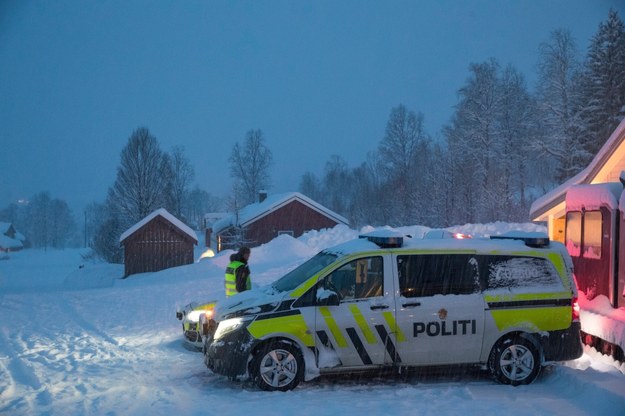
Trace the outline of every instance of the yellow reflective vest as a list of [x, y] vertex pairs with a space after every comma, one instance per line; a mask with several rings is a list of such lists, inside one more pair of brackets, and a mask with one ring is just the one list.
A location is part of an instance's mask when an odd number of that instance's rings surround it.
[[[245, 265], [245, 263], [238, 261], [232, 261], [226, 269], [225, 278], [225, 293], [227, 298], [235, 294], [239, 293], [236, 288], [236, 272], [238, 268]], [[249, 275], [246, 280], [246, 290], [251, 290], [251, 281]]]

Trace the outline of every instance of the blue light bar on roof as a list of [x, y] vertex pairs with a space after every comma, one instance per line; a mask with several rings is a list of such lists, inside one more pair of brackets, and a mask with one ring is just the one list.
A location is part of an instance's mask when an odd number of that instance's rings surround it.
[[550, 242], [549, 237], [542, 233], [522, 232], [509, 232], [504, 234], [489, 237], [492, 239], [497, 239], [516, 240], [523, 241], [527, 246], [536, 248], [540, 248], [549, 246]]
[[403, 243], [403, 235], [387, 230], [378, 230], [365, 234], [359, 235], [359, 238], [365, 238], [369, 241], [377, 245], [381, 248], [398, 248], [402, 247]]

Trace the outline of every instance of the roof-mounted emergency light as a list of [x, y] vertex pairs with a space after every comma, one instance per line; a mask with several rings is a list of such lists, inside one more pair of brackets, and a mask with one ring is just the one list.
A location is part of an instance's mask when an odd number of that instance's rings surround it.
[[497, 239], [516, 240], [523, 241], [527, 246], [535, 248], [541, 248], [549, 246], [550, 242], [548, 237], [542, 233], [509, 232], [502, 235], [491, 236], [490, 239]]
[[377, 245], [381, 248], [398, 248], [402, 247], [403, 243], [403, 235], [387, 230], [378, 230], [380, 231], [375, 231], [365, 234], [359, 235], [359, 238], [364, 238], [373, 243]]

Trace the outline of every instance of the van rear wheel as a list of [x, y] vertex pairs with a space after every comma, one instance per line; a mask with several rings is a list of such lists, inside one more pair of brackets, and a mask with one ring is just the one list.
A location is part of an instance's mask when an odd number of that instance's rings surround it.
[[255, 382], [261, 389], [268, 391], [286, 391], [295, 388], [299, 383], [303, 376], [304, 365], [302, 355], [299, 349], [292, 344], [282, 341], [277, 341], [266, 344], [260, 348], [250, 363], [250, 371]]
[[539, 373], [541, 368], [540, 352], [533, 342], [520, 336], [513, 337], [505, 338], [494, 347], [489, 358], [489, 369], [494, 378], [504, 384], [515, 385], [513, 386], [528, 384], [535, 380]]

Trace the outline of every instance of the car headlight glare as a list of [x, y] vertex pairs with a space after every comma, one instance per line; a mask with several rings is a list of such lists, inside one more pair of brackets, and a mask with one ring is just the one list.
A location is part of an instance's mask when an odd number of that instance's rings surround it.
[[187, 319], [192, 322], [199, 322], [200, 318], [200, 316], [204, 311], [199, 310], [195, 310], [190, 312], [187, 314]]
[[215, 340], [217, 340], [225, 335], [234, 331], [238, 329], [252, 320], [254, 317], [239, 317], [235, 318], [227, 319], [223, 321], [219, 322], [218, 326], [213, 338]]

